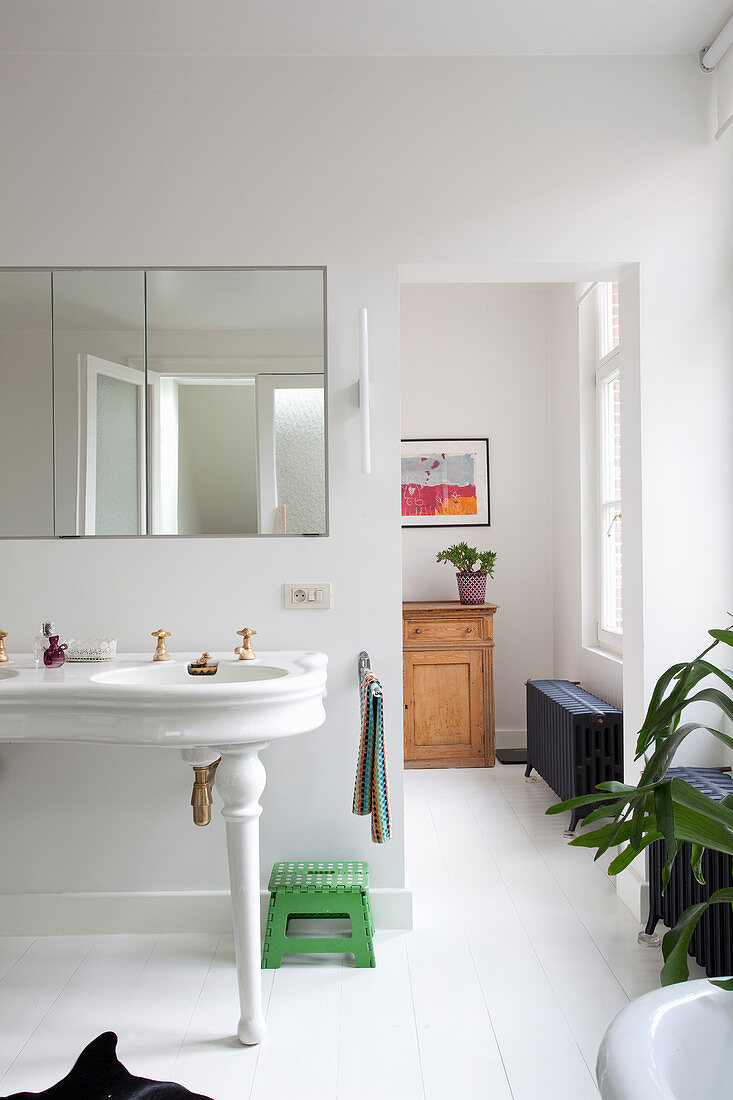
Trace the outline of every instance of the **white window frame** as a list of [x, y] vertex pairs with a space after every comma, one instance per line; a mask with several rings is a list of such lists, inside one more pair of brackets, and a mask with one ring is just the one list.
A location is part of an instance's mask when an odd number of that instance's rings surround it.
[[600, 354], [610, 343], [609, 335], [608, 282], [597, 287], [595, 389], [596, 395], [597, 491], [596, 514], [597, 546], [596, 563], [597, 584], [596, 603], [597, 641], [599, 647], [618, 654], [623, 652], [623, 630], [610, 626], [607, 613], [611, 601], [615, 601], [615, 590], [609, 533], [615, 523], [622, 519], [622, 496], [615, 496], [613, 490], [613, 436], [609, 429], [609, 403], [612, 384], [618, 379], [621, 386], [622, 371], [621, 342], [604, 355]]

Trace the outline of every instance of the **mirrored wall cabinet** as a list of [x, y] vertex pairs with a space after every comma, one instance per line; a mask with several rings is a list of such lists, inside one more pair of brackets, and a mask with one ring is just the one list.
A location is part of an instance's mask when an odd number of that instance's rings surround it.
[[0, 537], [325, 535], [327, 531], [325, 268], [270, 269], [108, 269], [0, 270]]

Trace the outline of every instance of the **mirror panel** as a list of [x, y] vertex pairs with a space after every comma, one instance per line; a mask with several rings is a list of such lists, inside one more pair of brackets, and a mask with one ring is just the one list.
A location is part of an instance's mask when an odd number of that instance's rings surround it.
[[[151, 528], [153, 534], [324, 534], [326, 530], [325, 434], [324, 427], [324, 272], [320, 269], [287, 270], [149, 271], [147, 275], [147, 372], [151, 439], [149, 473]], [[293, 404], [287, 426], [276, 430], [273, 379], [282, 379], [282, 386], [298, 386], [292, 393], [318, 392], [319, 404]], [[298, 379], [310, 379], [307, 389]], [[285, 468], [292, 470], [283, 482]]]
[[145, 277], [142, 271], [55, 271], [53, 277], [54, 369], [54, 416], [56, 439], [56, 533], [62, 535], [134, 535], [146, 533], [145, 384]]
[[53, 432], [51, 322], [51, 279], [49, 271], [0, 272], [0, 453], [3, 459], [0, 474], [0, 537], [24, 537], [52, 536], [54, 532], [53, 507]]

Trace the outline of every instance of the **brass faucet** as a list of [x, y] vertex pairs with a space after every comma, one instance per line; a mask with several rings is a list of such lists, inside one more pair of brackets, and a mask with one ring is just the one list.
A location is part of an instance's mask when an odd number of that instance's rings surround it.
[[251, 637], [257, 634], [256, 630], [246, 627], [236, 632], [244, 639], [242, 645], [234, 649], [234, 654], [239, 656], [239, 660], [254, 660], [256, 656], [252, 648]]
[[170, 661], [170, 656], [166, 647], [166, 643], [165, 639], [171, 636], [170, 632], [160, 629], [151, 632], [151, 636], [157, 638], [157, 644], [153, 659], [154, 662]]
[[9, 635], [4, 630], [0, 630], [0, 663], [4, 663], [9, 661], [9, 658], [5, 648], [4, 639]]
[[195, 776], [191, 799], [191, 804], [193, 808], [193, 821], [196, 826], [205, 826], [209, 824], [211, 819], [212, 791], [215, 774], [222, 757], [210, 764], [201, 766], [193, 766]]

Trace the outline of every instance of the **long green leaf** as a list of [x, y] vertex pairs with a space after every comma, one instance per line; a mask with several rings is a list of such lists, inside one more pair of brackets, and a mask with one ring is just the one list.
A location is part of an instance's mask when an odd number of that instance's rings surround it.
[[[675, 664], [660, 676], [653, 690], [652, 695], [639, 736], [637, 751], [637, 755], [641, 755], [645, 750], [654, 731], [667, 727], [672, 721], [675, 703], [689, 694], [689, 688], [701, 679], [699, 664], [718, 643], [716, 635], [721, 634], [727, 638], [733, 631], [713, 631], [708, 632], [716, 639], [708, 646], [692, 662]], [[665, 698], [668, 689], [675, 680], [675, 685], [669, 696]]]
[[675, 822], [672, 795], [672, 780], [667, 780], [660, 783], [654, 791], [654, 806], [658, 829], [662, 832], [665, 839], [667, 858], [667, 862], [670, 866], [676, 854], [677, 848], [675, 833]]
[[687, 960], [689, 943], [696, 926], [704, 912], [712, 905], [725, 902], [733, 903], [733, 886], [714, 892], [706, 902], [701, 902], [689, 907], [683, 912], [674, 928], [666, 933], [662, 944], [664, 963], [661, 973], [661, 984], [665, 986], [686, 980], [690, 977]]
[[664, 778], [674, 756], [682, 742], [691, 733], [698, 729], [705, 729], [714, 734], [716, 731], [698, 722], [691, 722], [680, 726], [665, 739], [660, 741], [654, 752], [647, 762], [640, 778], [640, 784], [646, 784], [659, 781]]
[[582, 806], [594, 804], [598, 802], [605, 802], [612, 803], [618, 800], [617, 794], [588, 794], [590, 795], [579, 796], [554, 804], [545, 811], [546, 815], [556, 815]]
[[584, 828], [600, 820], [609, 820], [621, 818], [625, 808], [630, 804], [627, 802], [620, 802], [616, 803], [609, 803], [603, 804], [583, 817], [582, 824]]
[[688, 948], [692, 935], [699, 920], [708, 907], [707, 903], [701, 902], [686, 909], [680, 917], [674, 928], [667, 932], [664, 937], [662, 943], [664, 963], [660, 976], [662, 987], [689, 979], [688, 956]]
[[633, 785], [614, 780], [599, 782], [596, 789], [603, 792], [609, 792], [621, 795], [628, 793], [631, 794], [639, 793], [641, 789], [638, 785]]
[[702, 869], [702, 860], [705, 850], [700, 844], [691, 844], [690, 862], [692, 871], [697, 881], [702, 885], [706, 884]]
[[676, 805], [683, 805], [695, 810], [712, 819], [733, 828], [733, 809], [726, 800], [718, 801], [711, 798], [679, 777], [674, 777], [670, 784], [671, 795]]
[[[693, 684], [692, 679], [686, 685], [684, 695], [671, 697], [659, 711], [660, 720], [654, 726], [644, 740], [643, 752], [647, 751], [653, 742], [657, 745], [652, 758], [661, 775], [668, 766], [682, 739], [696, 728], [704, 728], [728, 747], [733, 748], [733, 738], [716, 728], [712, 728], [701, 723], [689, 723], [683, 727], [671, 729], [671, 718], [678, 718], [687, 707], [695, 703], [704, 702], [713, 704], [729, 718], [733, 720], [733, 700], [718, 688], [705, 688], [693, 696], [688, 693]], [[703, 667], [699, 669], [695, 682], [708, 676], [710, 667], [707, 662], [702, 662]], [[684, 735], [680, 736], [680, 729], [685, 729]]]
[[714, 676], [720, 679], [728, 687], [733, 691], [733, 677], [730, 670], [724, 670], [709, 662], [701, 660], [697, 662], [701, 668], [705, 668], [710, 676]]
[[[612, 824], [582, 833], [569, 842], [573, 846], [592, 848], [598, 847], [597, 858], [604, 853], [610, 845], [620, 844], [629, 841], [633, 825], [632, 821], [626, 821], [617, 826]], [[648, 831], [656, 828], [656, 823], [654, 819], [645, 818], [644, 821]]]
[[638, 735], [637, 748], [637, 757], [642, 754], [647, 746], [646, 739], [650, 730], [656, 727], [656, 715], [670, 684], [681, 671], [687, 667], [684, 662], [673, 666], [661, 675], [654, 688], [644, 721]]
[[708, 629], [708, 634], [716, 640], [725, 644], [733, 646], [733, 629]]
[[733, 831], [726, 825], [717, 821], [686, 806], [675, 805], [675, 832], [677, 839], [710, 848], [733, 856]]
[[677, 840], [673, 846], [672, 852], [668, 856], [666, 861], [662, 868], [661, 876], [662, 880], [662, 893], [666, 892], [669, 882], [673, 865], [681, 847], [681, 843]]
[[[614, 859], [609, 865], [608, 870], [608, 875], [616, 875], [630, 865], [640, 852], [635, 850], [628, 844]], [[641, 852], [652, 843], [659, 839], [663, 839], [662, 833], [657, 831], [651, 831], [643, 838], [640, 850]]]
[[[725, 674], [714, 665], [703, 659], [718, 642], [714, 642], [697, 657], [686, 665], [675, 665], [662, 676], [655, 687], [650, 705], [637, 741], [637, 758], [644, 753], [653, 741], [666, 736], [675, 729], [682, 709], [688, 705], [692, 689], [702, 680], [711, 674], [719, 676], [725, 681]], [[672, 690], [666, 698], [661, 698], [672, 680], [676, 681]]]
[[[654, 793], [654, 804], [657, 828], [665, 838], [666, 858], [662, 871], [662, 891], [666, 889], [671, 872], [672, 866], [680, 846], [675, 834], [675, 821], [672, 797], [672, 781], [667, 780], [660, 783]], [[639, 851], [641, 844], [635, 844], [635, 836], [632, 834], [631, 843]]]
[[[599, 820], [606, 820], [613, 819], [620, 820], [625, 818], [631, 807], [639, 801], [644, 801], [646, 809], [653, 811], [653, 796], [656, 785], [652, 784], [642, 787], [633, 787], [617, 784], [619, 786], [624, 786], [624, 795], [615, 803], [611, 802], [603, 803], [582, 818], [584, 828]], [[652, 800], [647, 807], [646, 804], [651, 796]]]
[[641, 850], [641, 837], [637, 838], [636, 830], [641, 826], [641, 836], [647, 832], [657, 829], [654, 811], [654, 800], [653, 793], [649, 793], [642, 798], [631, 802], [608, 824], [606, 833], [602, 835], [598, 843], [595, 860], [599, 859], [606, 851], [627, 841], [637, 850]]
[[[621, 815], [610, 823], [608, 833], [598, 844], [594, 860], [598, 860], [610, 849], [618, 846], [627, 840], [631, 840], [634, 828], [633, 821], [626, 815]], [[643, 822], [643, 829], [650, 830], [656, 827], [655, 818], [647, 815]]]
[[698, 658], [684, 667], [675, 675], [676, 683], [672, 691], [654, 710], [648, 714], [639, 736], [638, 744], [646, 746], [660, 733], [669, 732], [682, 709], [686, 706], [693, 688], [708, 675], [707, 670], [698, 664]]

